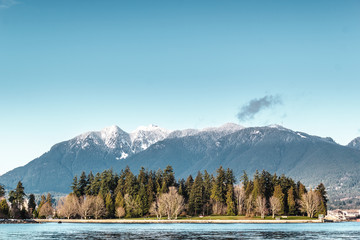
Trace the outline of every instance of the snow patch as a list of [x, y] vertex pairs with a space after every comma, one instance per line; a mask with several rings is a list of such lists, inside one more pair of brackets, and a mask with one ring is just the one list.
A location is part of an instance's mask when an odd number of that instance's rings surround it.
[[152, 125], [146, 126], [141, 126], [132, 132], [130, 134], [131, 143], [132, 147], [131, 147], [133, 152], [143, 151], [153, 144], [159, 141], [163, 140], [168, 137], [171, 132], [170, 130], [165, 129], [161, 128], [156, 125], [150, 124]]
[[301, 137], [301, 138], [305, 138], [306, 140], [307, 137], [298, 132], [297, 135]]
[[234, 123], [228, 123], [224, 124], [219, 127], [212, 127], [206, 128], [199, 130], [202, 132], [207, 132], [211, 131], [220, 132], [233, 132], [241, 130], [245, 128], [245, 127], [242, 126]]
[[116, 160], [120, 160], [125, 159], [128, 157], [128, 154], [124, 152], [122, 152], [120, 157], [116, 157]]

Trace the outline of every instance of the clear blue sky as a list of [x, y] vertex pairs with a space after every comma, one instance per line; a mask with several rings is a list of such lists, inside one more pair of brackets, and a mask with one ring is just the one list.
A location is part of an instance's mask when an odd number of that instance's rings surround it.
[[[138, 126], [153, 123], [168, 129], [199, 128], [233, 122], [248, 126], [279, 124], [291, 129], [325, 137], [329, 136], [343, 145], [360, 135], [360, 1], [353, 0], [295, 1], [231, 1], [157, 0], [132, 1], [0, 0], [0, 152], [1, 174], [15, 167], [23, 165], [48, 150], [54, 144], [90, 130], [99, 130], [114, 123], [129, 132]], [[260, 112], [252, 119], [239, 122], [237, 115], [241, 108], [252, 100], [271, 95], [280, 99], [279, 103]]]

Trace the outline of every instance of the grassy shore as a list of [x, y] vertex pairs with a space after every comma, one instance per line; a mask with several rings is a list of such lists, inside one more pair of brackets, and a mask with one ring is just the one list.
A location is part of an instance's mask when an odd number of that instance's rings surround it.
[[251, 218], [242, 216], [207, 216], [205, 217], [180, 217], [175, 220], [168, 220], [167, 218], [163, 218], [159, 220], [155, 218], [136, 218], [114, 219], [97, 219], [99, 220], [91, 219], [86, 220], [84, 219], [36, 219], [36, 221], [41, 222], [55, 222], [80, 223], [121, 223], [125, 224], [130, 223], [317, 223], [321, 222], [317, 219], [305, 217], [297, 216], [290, 216], [286, 218], [282, 218], [279, 220], [274, 219], [270, 217], [266, 217], [264, 220], [259, 217], [255, 217]]

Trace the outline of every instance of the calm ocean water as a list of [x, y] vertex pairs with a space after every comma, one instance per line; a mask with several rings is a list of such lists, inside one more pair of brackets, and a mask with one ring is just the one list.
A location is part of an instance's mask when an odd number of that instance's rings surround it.
[[165, 239], [360, 239], [360, 223], [354, 222], [347, 222], [345, 223], [332, 223], [284, 224], [94, 224], [72, 223], [65, 223], [59, 224], [55, 223], [33, 224], [4, 224], [0, 225], [0, 239], [75, 239], [156, 239], [160, 240]]

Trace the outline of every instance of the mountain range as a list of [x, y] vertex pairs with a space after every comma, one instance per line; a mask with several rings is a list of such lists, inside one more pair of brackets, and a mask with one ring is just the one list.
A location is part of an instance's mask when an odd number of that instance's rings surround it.
[[246, 128], [236, 124], [229, 123], [219, 127], [200, 129], [191, 129], [170, 131], [154, 125], [138, 128], [131, 133], [127, 133], [117, 126], [108, 127], [100, 131], [88, 132], [69, 140], [56, 144], [47, 152], [23, 166], [10, 171], [0, 177], [0, 183], [9, 189], [14, 188], [18, 181], [22, 181], [27, 192], [41, 193], [46, 192], [52, 192], [69, 193], [73, 177], [83, 171], [96, 173], [111, 168], [117, 172], [128, 166], [136, 173], [142, 166], [150, 170], [155, 170], [171, 165], [174, 169], [177, 178], [186, 177], [190, 174], [195, 175], [200, 170], [206, 170], [212, 174], [220, 165], [233, 169], [238, 180], [244, 169], [251, 175], [256, 171], [264, 169], [272, 173], [285, 174], [303, 182], [309, 187], [315, 187], [318, 183], [322, 182], [326, 185], [330, 198], [334, 201], [346, 198], [360, 198], [360, 138], [353, 139], [346, 147], [336, 143], [330, 138], [323, 138], [292, 130], [277, 125]]

